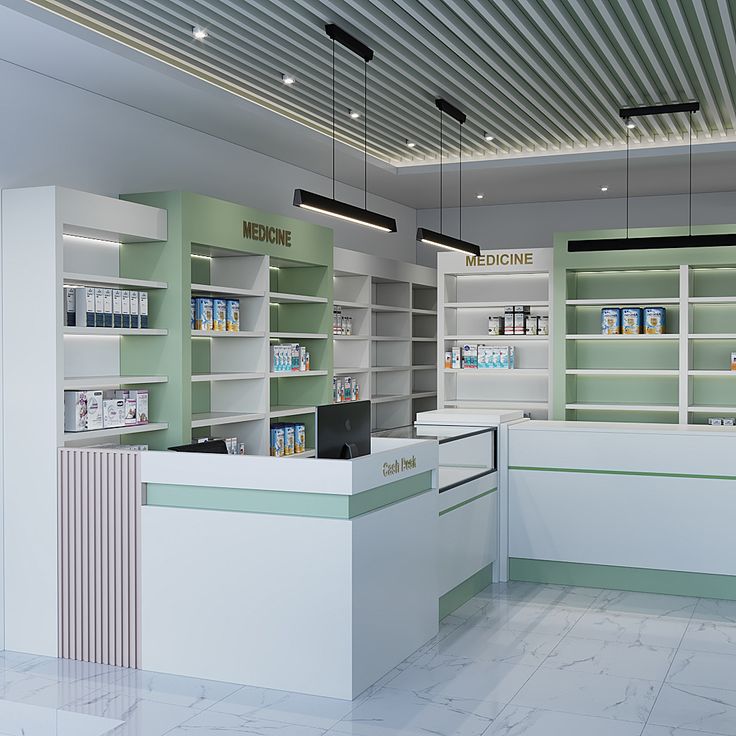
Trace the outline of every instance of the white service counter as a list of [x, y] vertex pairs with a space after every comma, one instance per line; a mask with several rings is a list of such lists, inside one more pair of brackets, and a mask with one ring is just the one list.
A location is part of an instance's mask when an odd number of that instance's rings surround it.
[[546, 421], [524, 421], [508, 427], [509, 538], [510, 578], [517, 579], [731, 598], [736, 597], [736, 547], [733, 542], [736, 514], [736, 430], [726, 427]]
[[351, 700], [438, 632], [437, 564], [437, 444], [431, 440], [373, 439], [373, 454], [353, 460], [285, 459], [157, 452], [142, 453], [141, 476], [148, 489], [142, 510], [142, 668], [152, 670]]

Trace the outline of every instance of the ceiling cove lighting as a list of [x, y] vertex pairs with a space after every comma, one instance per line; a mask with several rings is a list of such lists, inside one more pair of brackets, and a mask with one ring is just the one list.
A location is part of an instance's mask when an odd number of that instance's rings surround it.
[[484, 133], [484, 139], [489, 142], [493, 141], [494, 140], [494, 136], [490, 134], [486, 133]]
[[203, 41], [205, 39], [209, 36], [209, 32], [203, 27], [198, 25], [192, 27], [192, 34], [193, 38], [199, 41]]
[[358, 119], [360, 118], [360, 114], [359, 112], [348, 109], [348, 114], [351, 119]]
[[607, 185], [603, 185], [600, 187], [600, 191], [602, 192], [606, 192], [608, 191], [608, 187]]
[[[416, 241], [472, 255], [479, 256], [481, 251], [479, 246], [462, 240], [462, 126], [466, 120], [466, 115], [456, 107], [442, 98], [437, 98], [434, 103], [440, 112], [440, 232], [433, 231], [426, 228], [417, 228]], [[443, 155], [444, 151], [443, 140], [443, 116], [446, 113], [459, 123], [459, 192], [460, 196], [459, 215], [459, 238], [446, 235], [442, 232], [443, 228]]]
[[476, 199], [481, 200], [484, 198], [484, 194], [482, 193], [478, 193], [474, 196], [476, 196]]
[[[335, 24], [326, 24], [325, 29], [326, 34], [332, 41], [332, 198], [302, 189], [295, 189], [293, 203], [297, 207], [388, 233], [397, 231], [396, 219], [367, 209], [367, 121], [368, 117], [367, 96], [367, 74], [368, 64], [374, 57], [373, 50]], [[364, 103], [363, 107], [364, 147], [364, 201], [363, 208], [335, 199], [335, 190], [336, 108], [335, 103], [335, 42], [337, 42], [364, 60]]]
[[282, 74], [282, 83], [288, 86], [292, 85], [296, 82], [295, 77], [289, 74]]
[[406, 142], [407, 147], [412, 148], [416, 147], [416, 143], [412, 141], [408, 140]]
[[[669, 248], [694, 248], [714, 246], [736, 246], [736, 232], [704, 235], [693, 235], [692, 230], [692, 115], [700, 109], [699, 101], [680, 102], [657, 105], [621, 108], [618, 113], [625, 122], [627, 131], [626, 142], [626, 235], [622, 238], [598, 239], [587, 239], [568, 242], [568, 252], [587, 252], [664, 249]], [[680, 235], [652, 236], [629, 238], [629, 229], [630, 130], [636, 127], [631, 117], [684, 113], [688, 114], [689, 154], [689, 194], [688, 233]]]

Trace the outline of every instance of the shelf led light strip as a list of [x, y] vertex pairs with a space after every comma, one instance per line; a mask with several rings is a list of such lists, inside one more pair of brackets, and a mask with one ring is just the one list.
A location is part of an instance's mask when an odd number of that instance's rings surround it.
[[101, 245], [116, 247], [118, 247], [122, 244], [118, 241], [105, 239], [68, 233], [63, 233], [63, 239], [74, 239], [97, 243]]

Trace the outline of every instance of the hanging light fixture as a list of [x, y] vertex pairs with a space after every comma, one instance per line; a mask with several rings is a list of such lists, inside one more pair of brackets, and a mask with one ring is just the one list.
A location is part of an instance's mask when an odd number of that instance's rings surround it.
[[[568, 252], [585, 252], [676, 248], [736, 245], [736, 233], [692, 235], [692, 114], [700, 109], [699, 101], [688, 102], [621, 108], [618, 115], [625, 121], [626, 131], [626, 234], [624, 238], [572, 240], [568, 242]], [[630, 131], [637, 127], [631, 118], [675, 113], [688, 113], [689, 129], [688, 157], [689, 171], [689, 190], [688, 235], [649, 236], [643, 237], [629, 237], [629, 192], [630, 170]]]
[[[367, 98], [367, 72], [368, 64], [374, 57], [373, 50], [335, 24], [325, 25], [325, 31], [332, 41], [332, 198], [302, 189], [295, 189], [293, 204], [298, 207], [386, 232], [397, 232], [397, 226], [394, 218], [367, 210], [367, 121], [368, 117]], [[335, 97], [335, 41], [363, 59], [364, 63], [364, 106], [363, 111], [364, 133], [364, 206], [361, 207], [340, 201], [335, 198], [336, 105]]]
[[[481, 251], [479, 246], [462, 240], [462, 126], [466, 120], [466, 115], [455, 106], [443, 99], [439, 98], [434, 101], [440, 112], [440, 233], [421, 227], [417, 229], [416, 238], [419, 242], [469, 254], [479, 256]], [[459, 180], [460, 201], [459, 208], [459, 238], [443, 234], [443, 116], [445, 112], [459, 123]]]

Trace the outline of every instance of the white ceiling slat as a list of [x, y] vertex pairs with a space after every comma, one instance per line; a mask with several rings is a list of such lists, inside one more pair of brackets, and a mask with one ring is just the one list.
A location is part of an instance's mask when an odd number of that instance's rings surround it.
[[[324, 33], [324, 22], [334, 22], [367, 41], [377, 53], [369, 68], [368, 152], [373, 158], [398, 166], [436, 163], [439, 153], [436, 96], [447, 96], [469, 116], [463, 128], [463, 157], [472, 161], [531, 154], [555, 154], [624, 145], [626, 131], [617, 115], [618, 106], [700, 99], [701, 111], [692, 116], [695, 140], [736, 139], [736, 6], [733, 0], [28, 0], [185, 72], [328, 136], [332, 134], [330, 114], [332, 97], [330, 43]], [[363, 62], [340, 47], [335, 88], [338, 108], [336, 138], [344, 144], [363, 150], [363, 119], [350, 120], [346, 107], [362, 110]], [[687, 132], [686, 116], [642, 117], [633, 133], [636, 142], [656, 146], [681, 143]], [[445, 160], [457, 160], [457, 127], [447, 120]], [[191, 39], [191, 26], [202, 23], [211, 29], [210, 37], [202, 44]], [[287, 89], [280, 80], [283, 72], [295, 72], [299, 84]], [[483, 139], [485, 130], [496, 136], [492, 145]], [[407, 138], [417, 145], [408, 149]]]

